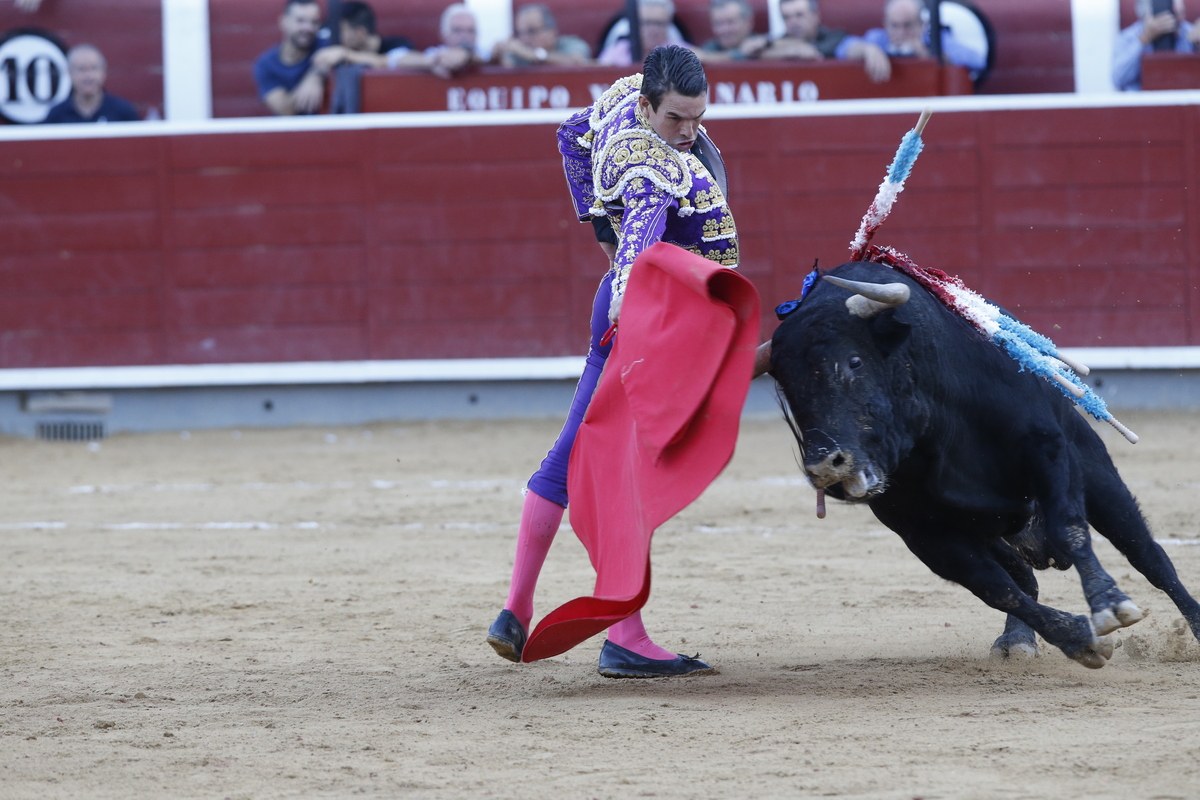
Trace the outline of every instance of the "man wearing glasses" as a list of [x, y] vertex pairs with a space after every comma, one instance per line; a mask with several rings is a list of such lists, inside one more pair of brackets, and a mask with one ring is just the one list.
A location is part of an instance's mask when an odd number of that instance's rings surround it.
[[[868, 30], [861, 39], [878, 46], [890, 57], [929, 57], [931, 53], [930, 46], [930, 33], [923, 11], [923, 3], [918, 0], [888, 0], [884, 7], [884, 27]], [[973, 71], [983, 70], [986, 65], [986, 54], [968, 47], [956, 40], [950, 30], [943, 28], [940, 39], [942, 55], [947, 63], [964, 66]]]
[[591, 49], [585, 41], [576, 36], [559, 34], [557, 22], [548, 7], [541, 4], [524, 5], [517, 11], [514, 22], [515, 36], [496, 45], [493, 50], [492, 58], [495, 63], [510, 67], [530, 66], [543, 64], [570, 65], [586, 64], [591, 62]]

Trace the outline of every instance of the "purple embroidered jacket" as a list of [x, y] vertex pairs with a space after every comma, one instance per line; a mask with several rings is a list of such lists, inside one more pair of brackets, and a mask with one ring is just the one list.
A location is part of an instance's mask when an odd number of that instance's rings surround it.
[[[662, 140], [636, 110], [642, 76], [637, 74], [617, 81], [590, 107], [568, 118], [558, 129], [559, 149], [562, 154], [567, 181], [580, 221], [606, 215], [610, 217], [618, 238], [610, 318], [615, 318], [632, 263], [642, 250], [659, 240], [676, 245], [728, 267], [738, 266], [739, 252], [735, 223], [718, 180], [693, 152], [679, 152]], [[706, 143], [718, 163], [720, 156], [703, 133], [696, 144]]]

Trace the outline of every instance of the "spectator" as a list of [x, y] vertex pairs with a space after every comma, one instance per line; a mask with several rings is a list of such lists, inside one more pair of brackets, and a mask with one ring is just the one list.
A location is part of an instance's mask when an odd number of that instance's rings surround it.
[[[643, 53], [649, 53], [656, 47], [668, 44], [685, 44], [672, 23], [674, 15], [674, 5], [672, 0], [638, 0], [638, 20], [641, 44]], [[597, 58], [597, 63], [606, 66], [629, 66], [633, 64], [632, 53], [628, 36], [619, 39], [604, 49]]]
[[426, 49], [423, 53], [393, 51], [388, 57], [388, 66], [395, 68], [402, 67], [428, 70], [439, 77], [449, 78], [464, 69], [487, 61], [486, 55], [479, 50], [477, 43], [477, 25], [474, 13], [463, 3], [453, 3], [444, 9], [440, 22], [441, 44]]
[[383, 55], [400, 48], [411, 50], [414, 46], [411, 41], [403, 37], [385, 37], [378, 34], [376, 15], [373, 9], [368, 3], [357, 0], [350, 0], [341, 4], [341, 12], [339, 24], [339, 36], [341, 45], [351, 52], [375, 55]]
[[333, 85], [329, 106], [329, 113], [358, 113], [361, 109], [361, 76], [364, 69], [385, 67], [392, 63], [427, 68], [428, 62], [421, 53], [414, 51], [412, 42], [402, 37], [384, 37], [378, 34], [375, 11], [368, 3], [356, 0], [338, 3], [338, 44], [320, 48], [313, 56], [313, 66], [320, 72], [333, 71]]
[[514, 23], [516, 36], [497, 44], [492, 53], [492, 61], [507, 67], [517, 67], [541, 64], [568, 65], [585, 64], [591, 62], [591, 49], [585, 41], [579, 37], [559, 34], [557, 23], [550, 10], [543, 4], [530, 4], [522, 7], [517, 11]]
[[[1200, 49], [1200, 18], [1193, 24], [1186, 21], [1183, 0], [1174, 0], [1171, 11], [1161, 11], [1155, 15], [1151, 0], [1137, 0], [1135, 7], [1139, 19], [1119, 34], [1115, 47], [1113, 69], [1113, 82], [1118, 89], [1124, 91], [1135, 91], [1141, 89], [1141, 56], [1156, 49], [1182, 53], [1192, 53]], [[1161, 36], [1163, 44], [1157, 43]]]
[[710, 17], [714, 38], [702, 45], [697, 54], [703, 63], [716, 63], [757, 58], [769, 44], [767, 36], [753, 33], [754, 23], [754, 11], [746, 0], [713, 0], [710, 10]]
[[[350, 34], [350, 43], [321, 49], [314, 58], [314, 65], [324, 72], [343, 65], [354, 65], [358, 67], [379, 67], [427, 70], [440, 77], [449, 78], [467, 67], [484, 62], [476, 47], [476, 26], [474, 14], [461, 2], [448, 6], [443, 12], [440, 25], [442, 43], [422, 51], [415, 50], [408, 41], [400, 37], [384, 38], [373, 34], [365, 38], [343, 24], [341, 35]], [[343, 6], [351, 7], [351, 13], [361, 14], [355, 7], [368, 4], [348, 2]], [[372, 24], [374, 23], [374, 12], [367, 6]]]
[[70, 97], [50, 109], [44, 121], [48, 123], [84, 123], [138, 121], [140, 117], [132, 104], [121, 98], [108, 93], [103, 89], [106, 78], [106, 61], [99, 49], [89, 44], [81, 44], [71, 48], [67, 55], [68, 71], [72, 87]]
[[316, 0], [286, 0], [279, 22], [282, 38], [281, 43], [264, 52], [255, 62], [254, 72], [260, 98], [275, 115], [311, 114], [318, 110], [324, 97], [325, 79], [331, 66], [313, 64], [317, 33], [320, 28], [321, 10]]
[[384, 37], [378, 34], [375, 11], [368, 3], [356, 0], [341, 3], [339, 26], [339, 38], [340, 44], [322, 48], [314, 55], [314, 63], [319, 67], [327, 69], [344, 64], [355, 64], [366, 67], [381, 68], [388, 66], [390, 60], [399, 61], [410, 52], [419, 57], [420, 53], [415, 53], [413, 42], [403, 37]]
[[435, 50], [450, 48], [457, 48], [467, 51], [475, 62], [488, 60], [488, 54], [480, 50], [478, 43], [477, 22], [475, 15], [465, 3], [453, 3], [443, 11], [439, 28], [442, 39], [441, 45], [430, 49]]
[[314, 66], [323, 73], [347, 65], [363, 68], [397, 68], [426, 70], [446, 79], [465, 67], [482, 62], [475, 52], [476, 27], [474, 15], [462, 4], [453, 4], [444, 10], [441, 22], [442, 44], [420, 51], [405, 37], [382, 37], [377, 32], [375, 12], [368, 3], [351, 0], [343, 3], [339, 25], [340, 45], [321, 48], [313, 57]]
[[[930, 32], [922, 14], [923, 4], [918, 0], [887, 0], [884, 7], [884, 27], [868, 30], [862, 39], [881, 48], [890, 57], [916, 56], [917, 57], [930, 57]], [[976, 74], [986, 67], [987, 53], [977, 51], [959, 42], [948, 29], [942, 29], [940, 39], [941, 51], [947, 63], [964, 66]]]
[[829, 28], [821, 24], [818, 0], [781, 0], [779, 8], [786, 27], [786, 34], [773, 42], [762, 54], [762, 58], [773, 59], [796, 59], [819, 60], [830, 58], [845, 60], [862, 60], [868, 77], [874, 82], [884, 82], [890, 79], [891, 73], [890, 61], [882, 48], [859, 37], [849, 36], [845, 31]]

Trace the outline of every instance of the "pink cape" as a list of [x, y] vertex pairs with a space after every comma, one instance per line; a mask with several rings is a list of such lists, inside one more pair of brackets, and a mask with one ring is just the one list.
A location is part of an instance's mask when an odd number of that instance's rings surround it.
[[572, 599], [543, 618], [524, 645], [523, 662], [559, 655], [639, 610], [648, 599], [650, 586], [650, 541], [654, 530], [697, 498], [727, 464], [733, 453], [741, 414], [750, 383], [759, 326], [759, 298], [753, 285], [738, 273], [673, 245], [659, 243], [645, 250], [633, 265], [623, 300], [620, 329], [570, 456], [568, 475], [571, 525], [587, 550], [597, 576], [593, 595]]

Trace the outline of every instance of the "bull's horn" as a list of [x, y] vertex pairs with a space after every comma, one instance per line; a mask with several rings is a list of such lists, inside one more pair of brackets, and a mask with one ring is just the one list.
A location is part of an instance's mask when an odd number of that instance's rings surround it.
[[846, 304], [851, 313], [863, 318], [870, 318], [889, 308], [899, 307], [910, 299], [910, 288], [902, 283], [878, 284], [848, 280], [826, 275], [822, 279], [852, 292], [856, 295], [848, 299]]

